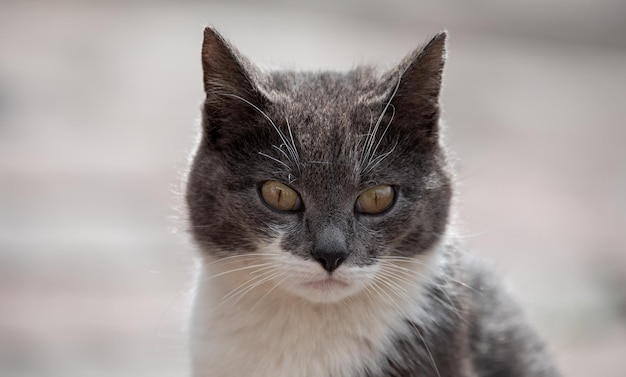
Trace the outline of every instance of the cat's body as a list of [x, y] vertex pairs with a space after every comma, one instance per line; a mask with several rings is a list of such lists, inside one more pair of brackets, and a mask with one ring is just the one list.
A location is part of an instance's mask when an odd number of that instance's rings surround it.
[[452, 184], [439, 134], [439, 94], [446, 34], [440, 34], [394, 69], [382, 75], [367, 67], [344, 73], [259, 72], [211, 29], [206, 29], [203, 50], [204, 83], [207, 96], [204, 107], [203, 134], [189, 179], [187, 196], [193, 235], [203, 254], [190, 329], [194, 377], [251, 376], [291, 377], [494, 376], [556, 376], [539, 339], [526, 325], [518, 308], [503, 294], [489, 271], [459, 249], [450, 233], [449, 218]]

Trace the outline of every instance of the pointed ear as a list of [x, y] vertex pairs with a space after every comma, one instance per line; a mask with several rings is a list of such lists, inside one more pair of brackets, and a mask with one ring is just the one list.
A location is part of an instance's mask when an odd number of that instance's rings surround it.
[[250, 94], [255, 91], [254, 87], [246, 67], [247, 64], [239, 54], [217, 31], [210, 27], [204, 29], [204, 36], [202, 48], [202, 57], [203, 79], [205, 92], [223, 91], [231, 94], [242, 95]]
[[253, 66], [244, 58], [214, 29], [207, 27], [204, 31], [204, 38], [202, 48], [202, 58], [203, 80], [206, 97], [204, 105], [204, 127], [210, 145], [219, 148], [246, 131], [246, 127], [254, 126], [254, 120], [258, 118], [260, 109], [264, 104], [264, 98], [258, 90], [254, 82], [256, 72]]
[[403, 118], [404, 123], [427, 130], [427, 134], [437, 134], [439, 114], [439, 96], [441, 89], [443, 70], [445, 62], [447, 33], [443, 31], [434, 36], [431, 40], [422, 47], [417, 49], [404, 60], [391, 75], [391, 83], [392, 91], [389, 98], [395, 109], [397, 117]]
[[436, 35], [427, 43], [422, 47], [415, 50], [405, 61], [405, 71], [402, 73], [401, 86], [398, 94], [411, 101], [418, 102], [424, 99], [437, 101], [440, 93], [442, 78], [446, 55], [446, 45], [447, 33], [444, 30]]

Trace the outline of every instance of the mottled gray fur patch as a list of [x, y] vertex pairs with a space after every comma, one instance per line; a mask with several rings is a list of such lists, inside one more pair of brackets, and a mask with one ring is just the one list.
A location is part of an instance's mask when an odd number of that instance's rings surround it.
[[[371, 67], [360, 67], [348, 72], [306, 72], [284, 71], [262, 72], [241, 55], [213, 30], [208, 28], [205, 33], [202, 57], [206, 98], [202, 108], [203, 132], [188, 180], [187, 199], [192, 234], [203, 253], [217, 258], [254, 252], [260, 243], [270, 243], [282, 233], [281, 250], [308, 260], [320, 238], [338, 234], [350, 251], [346, 264], [360, 266], [376, 264], [381, 257], [408, 257], [435, 252], [433, 245], [444, 244], [443, 263], [424, 288], [427, 293], [421, 307], [425, 314], [419, 323], [406, 318], [406, 332], [397, 334], [392, 347], [381, 358], [383, 365], [367, 376], [555, 376], [540, 341], [525, 324], [518, 308], [509, 302], [490, 273], [472, 259], [457, 251], [445, 237], [451, 205], [452, 185], [439, 127], [439, 97], [445, 54], [445, 33], [440, 33], [390, 71], [380, 72]], [[286, 213], [277, 211], [264, 204], [259, 195], [259, 185], [268, 180], [281, 181], [300, 193], [302, 210]], [[365, 215], [355, 211], [355, 202], [360, 192], [379, 184], [392, 185], [397, 193], [394, 205], [382, 215]]]

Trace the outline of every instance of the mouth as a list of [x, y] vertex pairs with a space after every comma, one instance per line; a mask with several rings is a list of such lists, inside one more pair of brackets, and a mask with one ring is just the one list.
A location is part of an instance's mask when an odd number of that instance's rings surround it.
[[333, 277], [329, 277], [324, 279], [311, 281], [301, 284], [306, 287], [324, 291], [332, 290], [333, 289], [344, 288], [348, 286], [348, 284]]

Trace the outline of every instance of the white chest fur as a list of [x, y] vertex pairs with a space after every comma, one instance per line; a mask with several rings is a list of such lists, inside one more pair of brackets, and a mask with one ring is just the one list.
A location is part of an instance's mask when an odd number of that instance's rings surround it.
[[[403, 302], [396, 297], [392, 306], [386, 301], [384, 296], [365, 292], [335, 304], [315, 304], [283, 292], [268, 295], [259, 301], [259, 295], [249, 294], [235, 303], [220, 304], [222, 297], [231, 290], [213, 281], [198, 285], [190, 330], [194, 377], [260, 376], [279, 377], [344, 377], [360, 375], [366, 369], [376, 371], [384, 350], [390, 347], [394, 334], [405, 330], [404, 315], [413, 309], [410, 302]], [[258, 286], [260, 292], [267, 291], [268, 287]], [[400, 310], [398, 305], [405, 306], [406, 310]]]

